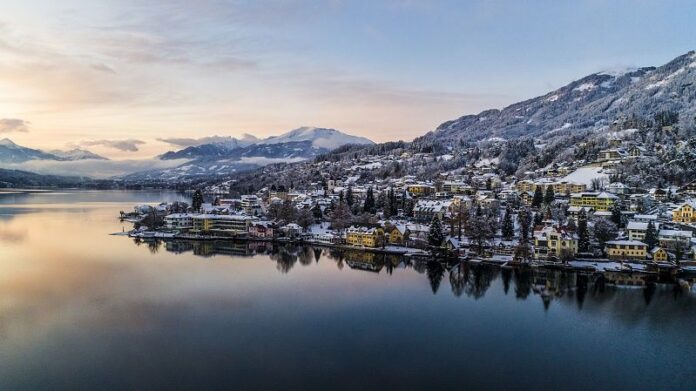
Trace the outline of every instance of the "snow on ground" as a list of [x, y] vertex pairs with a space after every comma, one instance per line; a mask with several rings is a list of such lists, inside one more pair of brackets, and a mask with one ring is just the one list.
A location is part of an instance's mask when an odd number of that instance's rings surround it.
[[596, 89], [597, 87], [594, 83], [586, 82], [588, 83], [584, 83], [574, 88], [573, 87], [573, 91], [577, 91], [582, 92], [590, 91]]
[[[652, 83], [645, 86], [644, 89], [647, 90], [655, 88], [660, 87], [667, 84], [671, 79], [685, 71], [685, 68], [679, 68], [679, 69], [662, 79], [663, 80], [656, 81]], [[653, 80], [653, 78], [650, 79]]]
[[562, 178], [561, 181], [586, 184], [588, 186], [590, 186], [594, 178], [598, 178], [608, 180], [608, 175], [604, 173], [602, 167], [592, 166], [578, 168], [578, 169], [572, 173]]
[[475, 167], [493, 166], [497, 166], [499, 163], [499, 158], [496, 157], [491, 159], [487, 158], [481, 159], [477, 162], [475, 163]]

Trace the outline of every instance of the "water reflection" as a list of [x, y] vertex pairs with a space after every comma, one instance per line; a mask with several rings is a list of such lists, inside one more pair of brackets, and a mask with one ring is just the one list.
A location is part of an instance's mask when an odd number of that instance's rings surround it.
[[682, 279], [681, 283], [659, 283], [651, 282], [638, 289], [626, 287], [615, 283], [608, 283], [606, 277], [598, 273], [578, 272], [539, 268], [502, 268], [498, 266], [479, 263], [461, 262], [449, 264], [430, 260], [414, 260], [403, 256], [305, 245], [216, 240], [204, 241], [147, 239], [134, 238], [133, 242], [138, 246], [146, 248], [151, 254], [158, 254], [161, 249], [176, 254], [191, 253], [199, 257], [208, 258], [219, 256], [256, 258], [264, 255], [276, 264], [276, 269], [284, 274], [290, 273], [296, 266], [308, 266], [316, 264], [323, 260], [334, 263], [340, 271], [347, 266], [349, 271], [366, 272], [390, 276], [398, 269], [403, 269], [405, 273], [416, 273], [425, 276], [433, 294], [439, 294], [443, 281], [448, 281], [453, 296], [470, 298], [476, 300], [483, 298], [495, 282], [499, 282], [504, 296], [512, 291], [517, 299], [525, 300], [531, 297], [539, 300], [547, 311], [553, 302], [565, 298], [574, 299], [578, 310], [582, 309], [588, 293], [596, 302], [613, 296], [617, 290], [627, 289], [631, 292], [640, 294], [645, 305], [649, 305], [657, 291], [671, 291], [674, 301], [693, 293], [693, 280]]
[[487, 389], [508, 389], [511, 384], [524, 389], [586, 388], [687, 389], [696, 378], [692, 360], [696, 319], [696, 294], [674, 284], [650, 282], [645, 288], [622, 288], [616, 276], [606, 279], [590, 274], [531, 269], [501, 269], [490, 265], [462, 263], [450, 264], [330, 248], [257, 243], [170, 241], [134, 241], [125, 236], [109, 235], [128, 229], [115, 217], [136, 203], [155, 202], [177, 194], [89, 192], [85, 194], [24, 196], [19, 204], [4, 204], [12, 219], [0, 220], [0, 229], [12, 240], [0, 242], [0, 389], [380, 389]]

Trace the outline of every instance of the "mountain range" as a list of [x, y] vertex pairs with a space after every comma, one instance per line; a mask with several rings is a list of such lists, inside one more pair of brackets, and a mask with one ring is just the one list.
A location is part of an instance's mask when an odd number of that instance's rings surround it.
[[513, 104], [500, 110], [496, 109], [487, 110], [475, 115], [468, 115], [443, 123], [433, 131], [418, 139], [416, 143], [429, 143], [436, 142], [448, 144], [489, 139], [513, 139], [519, 137], [541, 137], [563, 130], [573, 131], [602, 129], [621, 117], [635, 116], [651, 118], [654, 114], [667, 111], [677, 112], [682, 119], [693, 119], [696, 114], [696, 52], [691, 51], [659, 67], [648, 67], [596, 73], [582, 78], [541, 96]]
[[[659, 67], [647, 67], [599, 72], [581, 78], [546, 94], [516, 103], [501, 109], [494, 109], [444, 122], [435, 129], [409, 143], [401, 143], [398, 147], [442, 153], [456, 152], [460, 146], [501, 141], [532, 139], [535, 146], [534, 156], [527, 155], [527, 162], [515, 158], [515, 165], [527, 164], [527, 169], [535, 169], [534, 165], [545, 165], [557, 159], [569, 159], [577, 144], [589, 140], [596, 135], [615, 130], [617, 123], [635, 127], [641, 122], [657, 122], [659, 115], [678, 118], [681, 129], [696, 129], [696, 52], [690, 51]], [[160, 155], [156, 159], [163, 163], [170, 162], [176, 165], [172, 168], [154, 169], [127, 175], [123, 178], [135, 181], [175, 181], [183, 178], [232, 176], [273, 163], [294, 163], [310, 160], [320, 155], [341, 153], [350, 149], [351, 155], [383, 153], [388, 144], [375, 145], [369, 139], [349, 135], [334, 129], [302, 127], [278, 136], [261, 139], [247, 135], [241, 138], [215, 136], [202, 139], [200, 143]], [[37, 159], [62, 161], [77, 159], [96, 159], [101, 158], [86, 151], [48, 152], [21, 147], [5, 139], [0, 141], [0, 163], [19, 163]], [[483, 150], [484, 155], [491, 158], [499, 149]], [[685, 135], [674, 133], [671, 137], [679, 138]]]
[[82, 149], [74, 149], [66, 151], [57, 150], [46, 152], [41, 150], [24, 147], [17, 144], [6, 137], [0, 141], [0, 163], [23, 163], [32, 160], [70, 161], [85, 160], [108, 160], [107, 158]]
[[353, 136], [334, 129], [310, 127], [301, 127], [280, 135], [261, 139], [251, 136], [247, 136], [241, 139], [231, 138], [220, 141], [187, 147], [177, 151], [171, 151], [159, 156], [161, 160], [187, 159], [187, 162], [173, 168], [150, 170], [128, 175], [124, 178], [131, 180], [168, 180], [187, 177], [224, 175], [236, 172], [246, 171], [273, 163], [291, 163], [311, 159], [346, 145], [374, 145], [373, 141], [363, 137]]

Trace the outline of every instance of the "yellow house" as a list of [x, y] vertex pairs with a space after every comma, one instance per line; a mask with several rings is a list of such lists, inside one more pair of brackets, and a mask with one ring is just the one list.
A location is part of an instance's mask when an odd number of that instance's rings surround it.
[[631, 240], [618, 240], [606, 242], [605, 248], [607, 255], [610, 259], [623, 259], [644, 260], [647, 255], [647, 244], [639, 241]]
[[430, 185], [422, 184], [412, 184], [406, 186], [406, 190], [411, 194], [414, 196], [423, 196], [428, 195], [434, 192], [434, 187]]
[[535, 258], [540, 259], [544, 259], [550, 257], [558, 257], [567, 254], [573, 256], [578, 253], [578, 239], [576, 235], [561, 228], [551, 227], [546, 227], [541, 230], [534, 233], [534, 248]]
[[605, 192], [581, 192], [577, 193], [571, 194], [570, 201], [570, 206], [585, 207], [590, 207], [597, 211], [608, 211], [618, 199], [617, 195]]
[[405, 225], [395, 225], [390, 229], [388, 236], [388, 240], [389, 244], [396, 245], [403, 245], [406, 243], [407, 235], [408, 230]]
[[556, 195], [563, 195], [573, 193], [585, 192], [587, 187], [585, 184], [562, 181], [554, 182], [547, 182], [541, 181], [537, 182], [533, 182], [529, 180], [523, 180], [516, 183], [515, 187], [518, 192], [534, 192], [539, 185], [545, 193], [547, 186], [552, 187]]
[[680, 205], [680, 206], [672, 212], [672, 218], [673, 222], [687, 223], [691, 223], [696, 222], [696, 201], [690, 200]]
[[535, 191], [536, 185], [535, 183], [529, 180], [524, 180], [517, 182], [515, 186], [517, 191], [520, 192], [531, 192]]
[[352, 226], [346, 230], [346, 242], [351, 245], [356, 246], [374, 248], [378, 247], [381, 243], [384, 235], [382, 228], [377, 228], [355, 227]]
[[668, 254], [663, 248], [659, 247], [656, 247], [652, 250], [651, 251], [652, 259], [657, 262], [664, 262], [668, 261]]
[[533, 192], [525, 191], [526, 192], [522, 192], [519, 196], [520, 201], [525, 205], [530, 206], [532, 202], [533, 198]]

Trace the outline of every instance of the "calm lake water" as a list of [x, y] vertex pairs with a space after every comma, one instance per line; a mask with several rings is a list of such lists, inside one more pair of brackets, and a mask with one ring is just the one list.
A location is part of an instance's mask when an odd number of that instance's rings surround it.
[[153, 192], [64, 192], [25, 194], [0, 193], [0, 390], [48, 389], [320, 389], [688, 389], [696, 388], [696, 294], [664, 285], [648, 289], [601, 286], [573, 274], [504, 272], [492, 267], [462, 265], [449, 271], [435, 263], [406, 264], [401, 259], [307, 248], [221, 243], [137, 243], [127, 237], [108, 235], [131, 227], [116, 220], [119, 212], [139, 203], [178, 199], [178, 194]]

